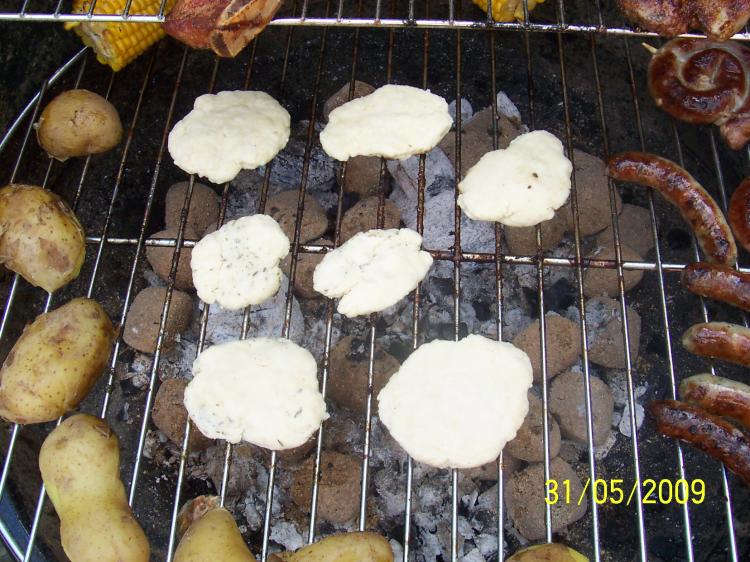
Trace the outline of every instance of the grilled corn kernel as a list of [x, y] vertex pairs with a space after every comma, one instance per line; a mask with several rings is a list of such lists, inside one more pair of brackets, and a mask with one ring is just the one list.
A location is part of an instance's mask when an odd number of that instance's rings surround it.
[[[161, 23], [119, 22], [76, 22], [66, 24], [66, 29], [74, 29], [85, 44], [93, 49], [100, 63], [109, 65], [114, 71], [119, 71], [165, 35]], [[161, 0], [132, 0], [129, 14], [144, 14], [151, 15], [158, 14], [161, 6]], [[94, 14], [121, 14], [125, 8], [126, 0], [97, 0], [94, 10]], [[74, 0], [73, 13], [87, 13], [90, 6], [89, 0]], [[174, 0], [166, 0], [165, 13], [171, 9]]]

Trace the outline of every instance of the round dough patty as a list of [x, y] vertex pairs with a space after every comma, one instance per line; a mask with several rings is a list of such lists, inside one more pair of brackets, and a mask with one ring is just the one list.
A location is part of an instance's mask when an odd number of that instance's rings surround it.
[[562, 142], [549, 132], [537, 130], [516, 137], [507, 148], [486, 153], [468, 172], [459, 185], [458, 204], [468, 217], [475, 220], [496, 221], [511, 227], [529, 227], [553, 218], [556, 210], [563, 206], [567, 200], [571, 189], [572, 163], [565, 157]]
[[254, 169], [269, 162], [287, 144], [290, 134], [290, 115], [276, 100], [266, 93], [257, 91], [225, 91], [215, 94], [204, 94], [195, 99], [193, 110], [174, 126], [168, 137], [168, 149], [176, 165], [187, 173], [195, 173], [215, 183], [222, 183], [233, 180], [241, 169]]
[[478, 335], [471, 335], [458, 342], [438, 340], [422, 345], [402, 365], [378, 396], [380, 419], [403, 448], [416, 460], [438, 468], [471, 468], [480, 466], [497, 458], [507, 441], [514, 438], [528, 411], [527, 391], [532, 386], [532, 368], [528, 356], [510, 343], [494, 341]]
[[217, 303], [225, 309], [234, 310], [241, 309], [252, 304], [260, 304], [277, 293], [282, 275], [279, 262], [289, 253], [290, 242], [277, 222], [268, 215], [258, 214], [228, 222], [219, 229], [205, 236], [193, 248], [190, 262], [194, 285], [200, 298], [208, 304]]
[[446, 101], [441, 97], [424, 90], [404, 85], [385, 85], [366, 96], [352, 100], [331, 111], [327, 125], [320, 135], [320, 142], [326, 153], [337, 160], [344, 161], [356, 156], [381, 156], [386, 158], [403, 159], [413, 155], [425, 153], [435, 147], [450, 129], [453, 123]]
[[284, 450], [297, 447], [305, 443], [327, 417], [324, 399], [318, 389], [317, 366], [314, 357], [305, 349], [284, 338], [251, 338], [215, 345], [200, 353], [193, 364], [193, 378], [185, 389], [184, 402], [191, 419], [206, 437], [224, 439], [233, 444], [242, 440], [273, 450]]
[[381, 311], [396, 303], [415, 289], [425, 276], [434, 261], [429, 253], [421, 250], [422, 238], [417, 232], [409, 229], [392, 229], [384, 230], [374, 229], [358, 233], [334, 251], [327, 253], [315, 270], [313, 275], [314, 289], [329, 298], [340, 298], [337, 310], [348, 317], [352, 317]]

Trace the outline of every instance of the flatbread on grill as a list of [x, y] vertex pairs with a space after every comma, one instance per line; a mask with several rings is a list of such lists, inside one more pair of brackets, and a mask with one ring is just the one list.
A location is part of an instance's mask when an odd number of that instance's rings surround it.
[[210, 347], [199, 354], [193, 365], [193, 378], [184, 391], [184, 403], [190, 417], [201, 432], [208, 437], [224, 439], [232, 443], [245, 441], [273, 450], [284, 450], [303, 445], [328, 416], [323, 397], [318, 389], [317, 366], [314, 357], [305, 349], [284, 338], [264, 338], [260, 337], [223, 343]]
[[422, 345], [401, 366], [378, 396], [380, 419], [403, 448], [416, 460], [435, 467], [467, 468], [478, 467], [496, 459], [507, 442], [514, 438], [528, 411], [527, 391], [532, 385], [532, 368], [528, 355], [510, 343], [496, 341], [477, 335], [471, 335], [457, 342], [438, 340]]
[[429, 253], [421, 250], [422, 238], [417, 232], [409, 229], [372, 229], [355, 235], [337, 249], [327, 254], [316, 268], [313, 277], [314, 289], [330, 298], [340, 298], [337, 310], [344, 315], [352, 317], [381, 311], [395, 304], [417, 287], [418, 283], [424, 278], [434, 261]]
[[340, 161], [345, 161], [354, 156], [378, 156], [395, 159], [402, 159], [427, 152], [436, 146], [454, 124], [448, 110], [448, 105], [442, 97], [414, 87], [397, 85], [386, 85], [365, 96], [350, 101], [331, 111], [327, 125], [320, 135], [320, 142], [327, 154]]

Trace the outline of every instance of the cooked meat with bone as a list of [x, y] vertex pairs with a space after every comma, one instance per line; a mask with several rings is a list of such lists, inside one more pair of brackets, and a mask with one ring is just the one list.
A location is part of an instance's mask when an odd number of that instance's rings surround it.
[[265, 28], [281, 5], [281, 0], [177, 0], [164, 25], [165, 31], [173, 37], [193, 48], [212, 49], [217, 55], [225, 57], [234, 57], [254, 38]]
[[680, 38], [670, 41], [655, 53], [649, 65], [649, 89], [657, 105], [675, 118], [691, 123], [707, 124], [712, 123], [720, 127], [720, 132], [729, 146], [736, 150], [742, 148], [750, 138], [750, 49], [736, 42], [719, 43], [701, 39]]
[[618, 0], [618, 4], [625, 17], [644, 29], [668, 37], [673, 37], [686, 33], [691, 30], [703, 30], [709, 38], [719, 41], [726, 41], [744, 26], [750, 16], [750, 0]]

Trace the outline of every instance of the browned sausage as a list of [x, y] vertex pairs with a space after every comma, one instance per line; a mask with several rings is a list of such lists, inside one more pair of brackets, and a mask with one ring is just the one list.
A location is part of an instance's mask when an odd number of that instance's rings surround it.
[[728, 220], [736, 238], [740, 245], [750, 253], [750, 176], [739, 185], [731, 197], [728, 209]]
[[[750, 140], [750, 98], [747, 86], [747, 77], [750, 72], [750, 49], [739, 42], [729, 41], [720, 43], [694, 38], [676, 38], [661, 47], [652, 58], [648, 69], [649, 90], [657, 106], [676, 118], [691, 123], [712, 123], [719, 126], [721, 134], [732, 149], [739, 150]], [[628, 0], [637, 3], [642, 0]]]
[[664, 435], [689, 443], [721, 462], [730, 470], [739, 476], [745, 484], [750, 486], [750, 441], [742, 431], [720, 417], [709, 413], [700, 408], [676, 400], [658, 400], [650, 403], [648, 409], [655, 421], [657, 430]]
[[723, 214], [715, 201], [706, 191], [695, 178], [677, 164], [667, 159], [643, 152], [627, 152], [611, 157], [608, 166], [608, 173], [615, 180], [641, 184], [659, 191], [664, 197], [678, 208], [683, 217], [691, 226], [708, 261], [732, 266], [736, 262], [737, 250], [734, 238]]
[[683, 270], [682, 277], [683, 286], [693, 293], [704, 297], [725, 302], [741, 309], [750, 311], [750, 274], [740, 272], [733, 268], [727, 266], [702, 262], [690, 264]]
[[721, 359], [746, 366], [750, 366], [750, 329], [739, 325], [722, 322], [710, 322], [697, 324], [689, 328], [682, 337], [682, 344], [689, 351], [698, 355]]
[[708, 374], [699, 374], [684, 379], [679, 385], [679, 395], [682, 400], [700, 407], [713, 414], [725, 417], [730, 417], [742, 423], [746, 428], [750, 428], [750, 386], [736, 381]]

